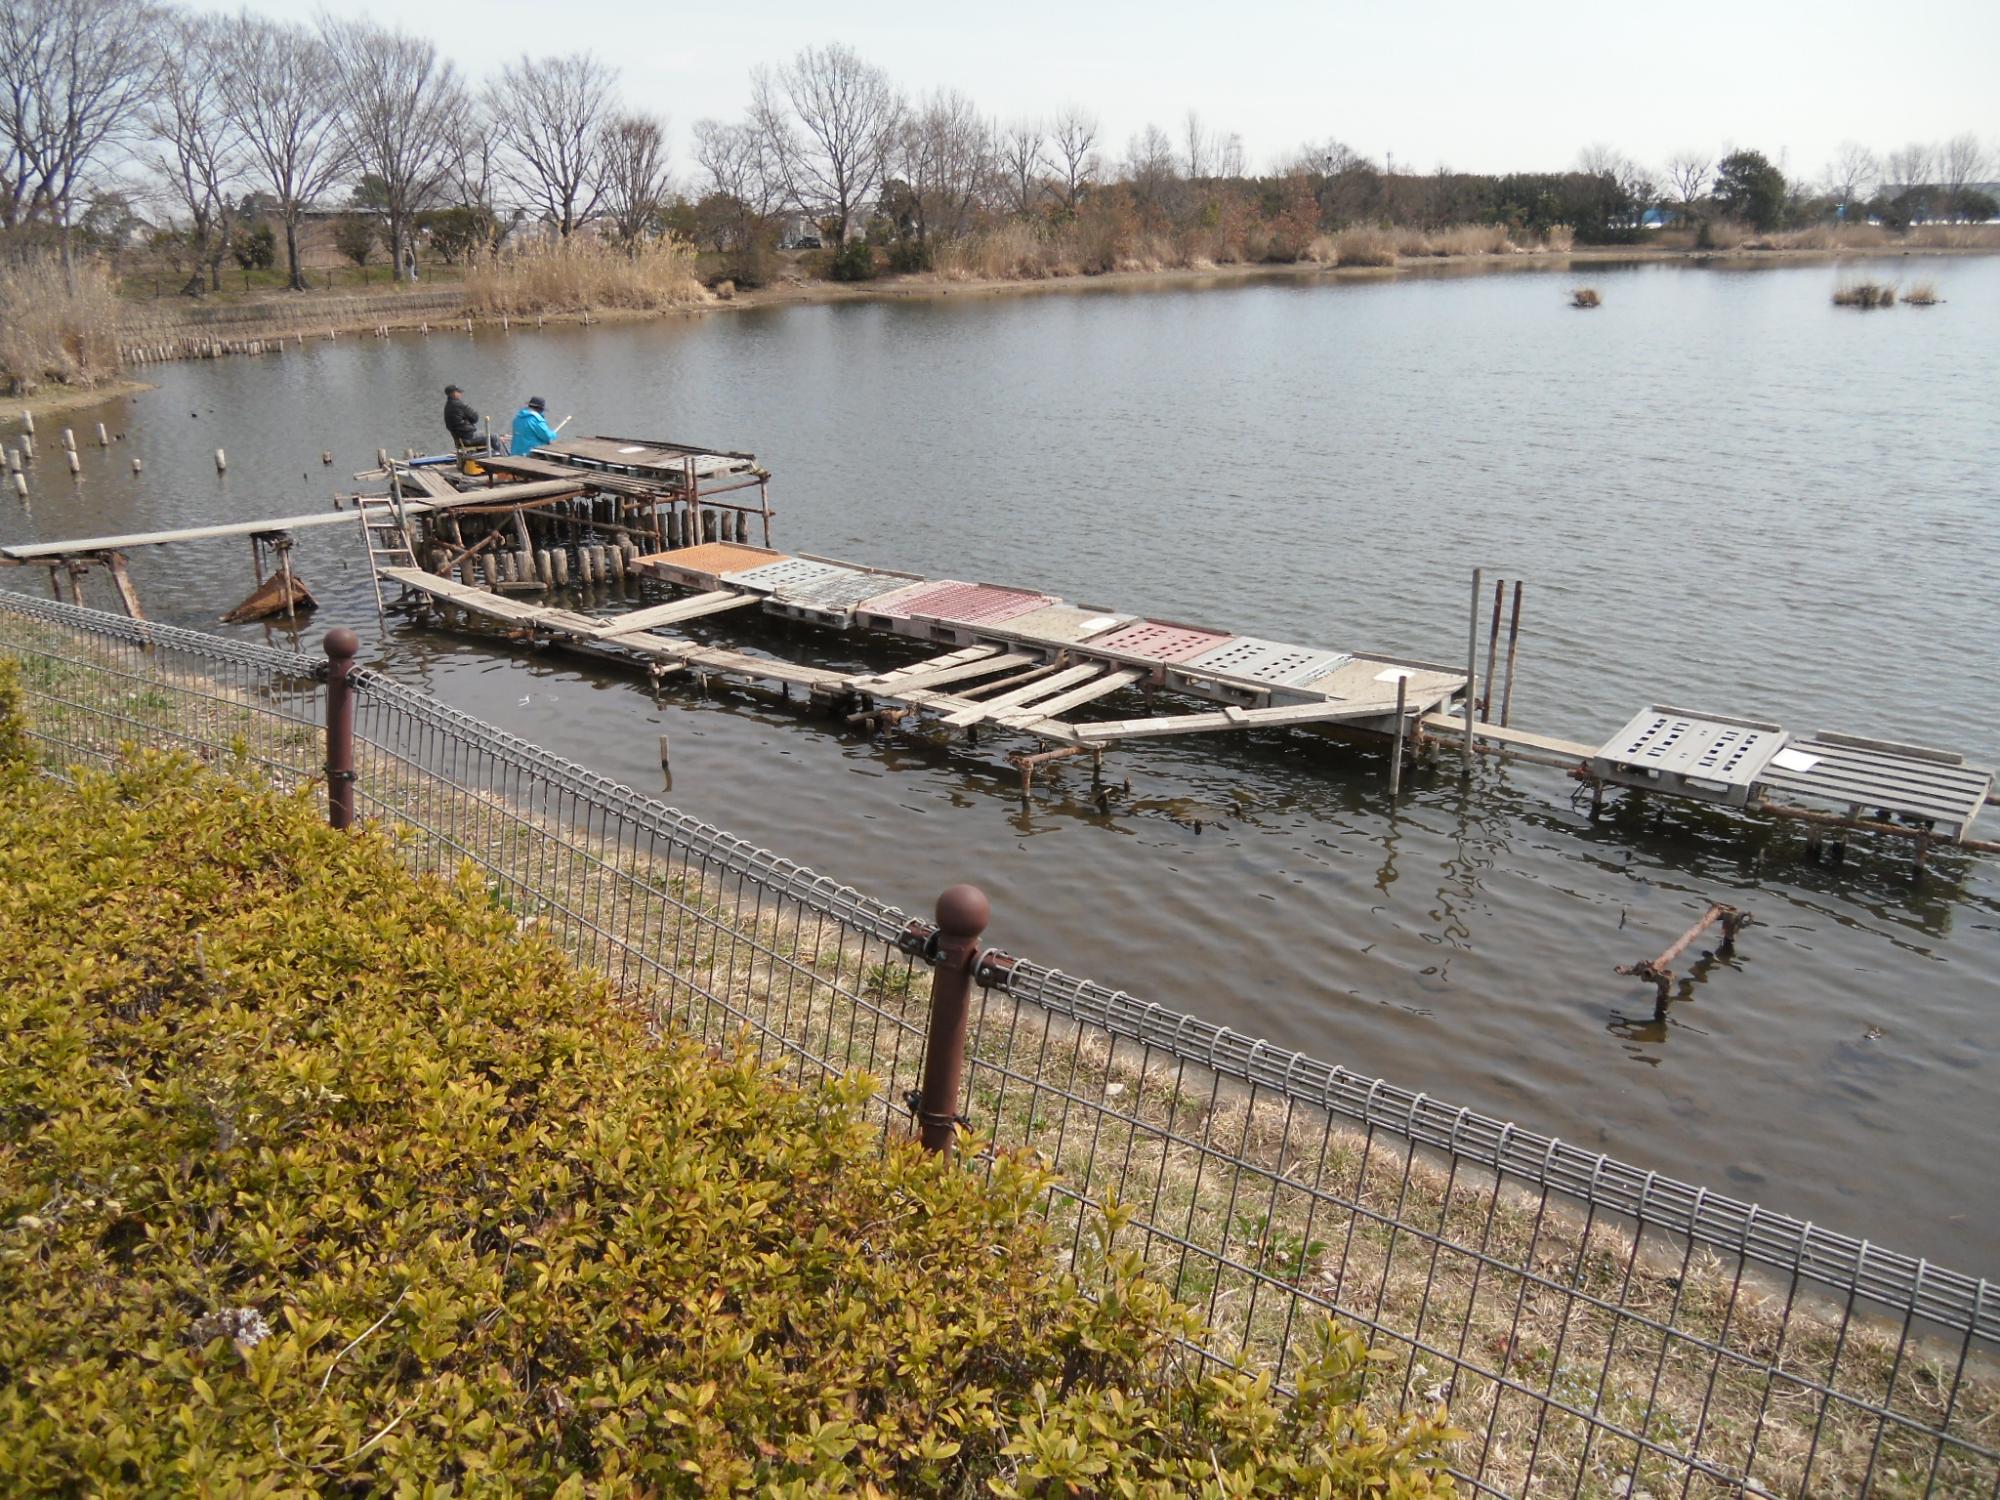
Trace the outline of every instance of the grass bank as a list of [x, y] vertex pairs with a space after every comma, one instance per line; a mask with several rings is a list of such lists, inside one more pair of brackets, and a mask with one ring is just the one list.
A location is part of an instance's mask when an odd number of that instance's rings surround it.
[[[1294, 1381], [1316, 1303], [1348, 1308], [1375, 1328], [1374, 1392], [1417, 1410], [1445, 1397], [1466, 1437], [1450, 1443], [1452, 1461], [1508, 1494], [1751, 1494], [1722, 1476], [1747, 1472], [1767, 1494], [1985, 1494], [2000, 1476], [1967, 1442], [1991, 1447], [2000, 1428], [2000, 1381], [1981, 1348], [1921, 1335], [1667, 1234], [1645, 1233], [1440, 1162], [1294, 1101], [1245, 1094], [1183, 1059], [1138, 1051], [998, 990], [983, 992], [972, 1030], [969, 1111], [998, 1171], [1030, 1161], [1052, 1172], [1038, 1202], [1050, 1251], [1067, 1270], [1098, 1276], [1100, 1206], [1117, 1200], [1134, 1216], [1118, 1243], [1138, 1251], [1165, 1289], [1201, 1309], [1210, 1348]], [[838, 925], [761, 895], [705, 855], [592, 837], [509, 771], [497, 796], [477, 774], [434, 780], [364, 748], [361, 792], [410, 820], [395, 853], [422, 866], [475, 859], [520, 926], [595, 956], [624, 986], [608, 1001], [729, 1050], [747, 1025], [805, 1078], [827, 1066], [878, 1075], [874, 1119], [914, 1081], [921, 1054], [925, 971], [906, 956], [844, 936]], [[0, 618], [0, 644], [21, 652], [31, 696], [29, 727], [66, 757], [112, 762], [120, 739], [244, 740], [265, 761], [304, 776], [317, 761], [316, 734], [206, 680], [152, 668], [111, 676], [64, 630]], [[1953, 1434], [1941, 1450], [1923, 1434], [1933, 1424]], [[1694, 1455], [1718, 1477], [1688, 1469], [1681, 1455]]]
[[8, 663], [0, 666], [0, 1108], [0, 1482], [9, 1493], [422, 1491], [437, 1488], [540, 1494], [940, 1495], [1442, 1493], [1443, 1413], [1373, 1420], [1358, 1402], [1367, 1359], [1358, 1339], [1329, 1328], [1291, 1403], [1247, 1375], [1190, 1369], [1183, 1341], [1204, 1337], [1106, 1216], [1083, 1259], [1070, 1262], [1033, 1212], [1049, 1173], [1026, 1156], [972, 1171], [880, 1138], [861, 1118], [862, 1080], [800, 1090], [651, 1022], [490, 895], [480, 880], [412, 874], [388, 837], [327, 830], [309, 795], [279, 795], [241, 770], [149, 755], [66, 784], [36, 774]]

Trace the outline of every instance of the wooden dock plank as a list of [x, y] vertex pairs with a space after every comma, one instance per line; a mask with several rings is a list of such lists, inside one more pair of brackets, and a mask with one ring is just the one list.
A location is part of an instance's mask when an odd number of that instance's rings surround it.
[[1104, 670], [1101, 664], [1093, 662], [1070, 668], [986, 700], [981, 700], [945, 719], [946, 724], [955, 727], [965, 727], [997, 716], [996, 711], [1021, 705], [1101, 675]]
[[[1506, 745], [1537, 750], [1585, 762], [1596, 754], [1597, 746], [1478, 721], [1472, 726], [1475, 737]], [[1428, 712], [1421, 720], [1425, 728], [1460, 737], [1464, 735], [1465, 721], [1463, 716]]]
[[945, 665], [946, 658], [937, 659], [932, 670], [908, 671], [906, 675], [891, 674], [874, 678], [852, 678], [849, 685], [860, 691], [878, 695], [892, 691], [900, 693], [919, 688], [935, 688], [952, 682], [984, 676], [1031, 664], [1038, 659], [1033, 655], [1013, 653], [992, 654], [998, 648], [974, 647], [965, 651], [981, 653], [977, 659], [965, 660], [960, 652], [951, 654], [962, 658], [954, 664]]
[[755, 595], [724, 591], [704, 593], [627, 613], [605, 620], [596, 621], [590, 633], [593, 639], [608, 640], [634, 633], [760, 604], [762, 599]]
[[[1040, 703], [997, 716], [997, 721], [1008, 727], [1035, 733], [1038, 725], [1053, 720], [1062, 713], [1139, 682], [1147, 674], [1131, 669], [1120, 669]], [[1055, 727], [1073, 731], [1077, 726], [1061, 724]]]
[[1220, 731], [1393, 716], [1396, 706], [1394, 701], [1365, 703], [1306, 703], [1247, 709], [1231, 707], [1212, 712], [1085, 724], [1076, 727], [1077, 734], [1087, 742], [1095, 743], [1134, 738], [1149, 738]]
[[[0, 546], [0, 555], [15, 561], [82, 555], [104, 551], [293, 531], [337, 525], [356, 525], [359, 511], [343, 510], [161, 531], [75, 539], [52, 542]], [[404, 507], [413, 513], [432, 509], [429, 501], [407, 500]]]

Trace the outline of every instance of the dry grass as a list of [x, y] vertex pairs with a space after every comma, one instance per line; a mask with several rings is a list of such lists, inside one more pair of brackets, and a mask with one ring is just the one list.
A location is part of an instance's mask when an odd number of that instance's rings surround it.
[[1595, 287], [1578, 287], [1572, 291], [1572, 306], [1581, 309], [1592, 309], [1601, 306], [1600, 294]]
[[0, 382], [10, 394], [27, 394], [46, 383], [91, 387], [117, 375], [122, 368], [117, 335], [119, 308], [114, 279], [107, 268], [94, 261], [75, 266], [73, 286], [53, 254], [0, 268]]
[[1942, 300], [1938, 295], [1935, 284], [1927, 280], [1918, 282], [1902, 293], [1902, 301], [1907, 305], [1927, 307], [1935, 305]]
[[709, 296], [695, 275], [695, 254], [687, 244], [669, 239], [648, 242], [630, 251], [598, 242], [574, 238], [565, 242], [503, 251], [468, 270], [462, 282], [466, 310], [474, 314], [512, 315], [604, 309], [655, 310], [704, 302]]
[[1834, 306], [1855, 307], [1865, 309], [1892, 307], [1897, 299], [1897, 289], [1894, 284], [1868, 280], [1842, 283], [1833, 293], [1832, 299]]
[[[1899, 1329], [1674, 1237], [1586, 1216], [1565, 1200], [1414, 1152], [1389, 1129], [1366, 1133], [1303, 1102], [1241, 1088], [1193, 1063], [1133, 1046], [998, 991], [976, 992], [965, 1104], [974, 1130], [1000, 1150], [1035, 1152], [1064, 1177], [1046, 1209], [1063, 1242], [1083, 1245], [1095, 1205], [1121, 1200], [1158, 1275], [1209, 1318], [1214, 1353], [1286, 1376], [1312, 1309], [1329, 1305], [1367, 1332], [1381, 1362], [1372, 1390], [1381, 1404], [1448, 1400], [1454, 1424], [1468, 1433], [1453, 1461], [1507, 1495], [1847, 1495], [1991, 1494], [1999, 1477], [1991, 1459], [1924, 1439], [1920, 1424], [1990, 1448], [2000, 1437], [2000, 1384], [1983, 1345], [1962, 1365], [1957, 1342], [1901, 1341]], [[686, 848], [629, 830], [612, 843], [550, 813], [559, 800], [494, 795], [510, 776], [459, 755], [452, 783], [368, 747], [360, 764], [363, 805], [405, 821], [396, 835], [413, 862], [453, 865], [468, 857], [523, 924], [538, 924], [659, 1017], [722, 1046], [752, 1045], [802, 1079], [860, 1068], [877, 1078], [885, 1129], [908, 1129], [899, 1101], [921, 1068], [926, 967]], [[117, 662], [63, 632], [0, 615], [0, 649], [22, 654], [31, 728], [69, 753], [100, 758], [125, 739], [248, 740], [262, 758], [313, 773], [317, 738], [308, 722], [277, 723], [252, 699], [122, 650]], [[1687, 1458], [1755, 1481], [1747, 1488], [1689, 1467]]]

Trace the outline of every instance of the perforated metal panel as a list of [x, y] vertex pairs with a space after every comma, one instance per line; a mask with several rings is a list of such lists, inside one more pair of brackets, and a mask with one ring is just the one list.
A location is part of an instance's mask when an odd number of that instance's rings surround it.
[[1344, 654], [1258, 638], [1238, 636], [1185, 662], [1185, 667], [1274, 685], [1299, 686], [1335, 670], [1350, 658]]
[[784, 586], [777, 593], [782, 600], [832, 609], [849, 609], [866, 601], [912, 586], [910, 581], [894, 576], [860, 570], [848, 570], [844, 575], [824, 577]]
[[839, 565], [795, 558], [785, 560], [723, 575], [722, 581], [733, 586], [761, 593], [773, 593], [791, 590], [830, 578], [845, 577], [859, 571]]
[[1133, 617], [1063, 605], [1050, 605], [1023, 613], [1006, 621], [1006, 633], [1024, 638], [1061, 644], [1081, 642], [1129, 624]]
[[1748, 800], [1750, 787], [1769, 760], [1786, 743], [1787, 733], [1778, 725], [1689, 712], [1657, 704], [1641, 712], [1600, 749], [1592, 761], [1592, 771], [1613, 784], [1671, 790], [1687, 796], [1742, 805]]
[[1181, 662], [1210, 650], [1232, 638], [1227, 633], [1160, 621], [1144, 620], [1108, 634], [1092, 638], [1089, 644], [1093, 647], [1162, 662]]
[[902, 612], [913, 618], [928, 618], [962, 624], [996, 623], [1058, 602], [1053, 596], [995, 585], [946, 581], [936, 585], [929, 591], [904, 601]]

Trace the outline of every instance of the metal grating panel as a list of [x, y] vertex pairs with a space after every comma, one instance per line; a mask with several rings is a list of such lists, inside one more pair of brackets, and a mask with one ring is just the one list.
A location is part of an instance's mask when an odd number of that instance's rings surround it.
[[781, 561], [723, 575], [722, 581], [736, 587], [760, 593], [786, 592], [827, 578], [847, 576], [857, 571], [840, 565], [787, 557]]
[[1064, 605], [1048, 605], [1016, 616], [1006, 622], [1007, 634], [1059, 644], [1069, 644], [1088, 640], [1131, 623], [1131, 616]]
[[828, 576], [795, 585], [788, 585], [778, 591], [781, 600], [836, 610], [848, 610], [865, 602], [910, 586], [909, 581], [895, 576], [860, 570], [850, 570], [842, 576]]
[[931, 590], [904, 601], [901, 612], [913, 618], [927, 618], [963, 624], [996, 623], [1059, 602], [1049, 595], [995, 585], [947, 581], [934, 585]]
[[1814, 759], [1804, 770], [1768, 763], [1757, 778], [1760, 792], [1780, 791], [1845, 808], [1858, 805], [1868, 817], [1885, 812], [1908, 819], [1930, 822], [1955, 842], [1967, 836], [1994, 783], [1993, 771], [1966, 765], [1960, 755], [1830, 734], [1791, 742], [1786, 748]]
[[1299, 685], [1337, 669], [1349, 659], [1345, 654], [1257, 638], [1238, 636], [1183, 663], [1187, 668], [1277, 685]]
[[1092, 647], [1162, 662], [1182, 662], [1213, 649], [1232, 638], [1224, 632], [1151, 620], [1145, 620], [1089, 641]]
[[1779, 725], [1706, 716], [1657, 704], [1640, 713], [1598, 751], [1591, 764], [1596, 774], [1617, 784], [1668, 789], [1690, 796], [1741, 805], [1747, 801], [1749, 789], [1772, 755], [1784, 746], [1787, 736]]

